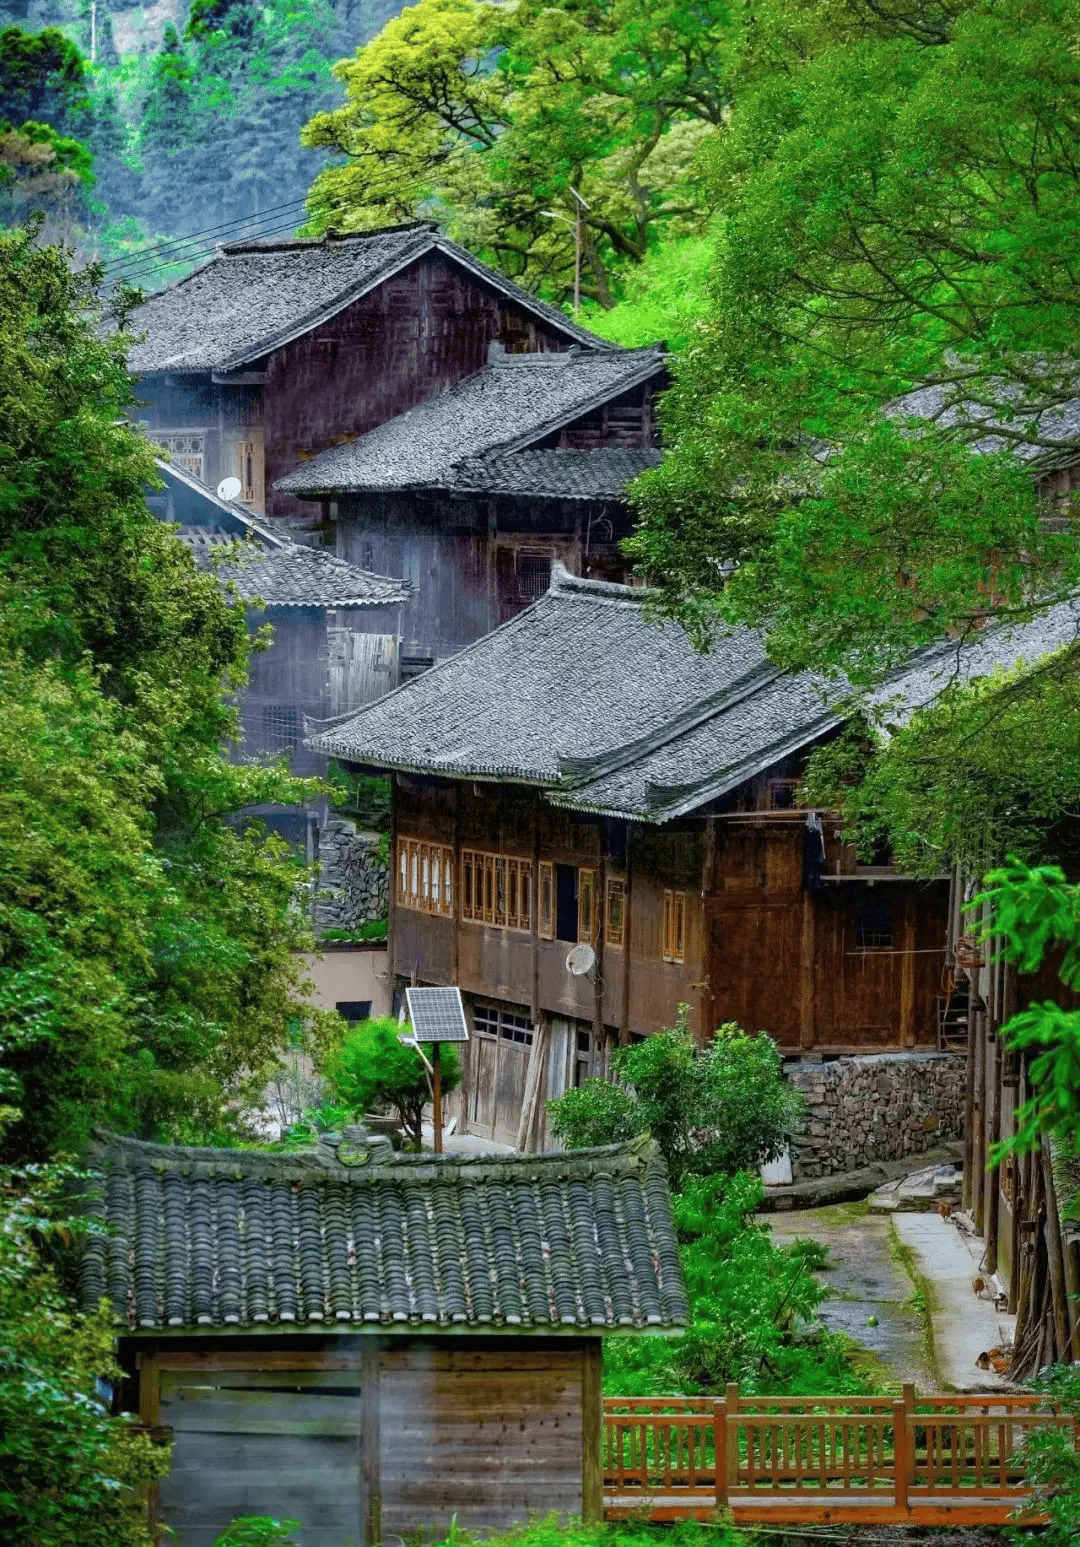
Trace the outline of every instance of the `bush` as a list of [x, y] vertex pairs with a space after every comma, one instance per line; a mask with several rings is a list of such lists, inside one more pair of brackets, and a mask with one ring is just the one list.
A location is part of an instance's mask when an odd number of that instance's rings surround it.
[[[347, 1109], [352, 1116], [361, 1120], [366, 1111], [394, 1109], [411, 1141], [420, 1148], [422, 1111], [430, 1096], [427, 1072], [415, 1049], [404, 1045], [400, 1039], [412, 1030], [389, 1016], [360, 1021], [337, 1050], [326, 1059], [322, 1069], [329, 1106]], [[441, 1045], [441, 1082], [444, 1095], [458, 1086], [462, 1078], [461, 1060], [453, 1046]], [[432, 1045], [422, 1046], [429, 1064], [432, 1058]]]
[[294, 1533], [299, 1527], [299, 1523], [291, 1519], [278, 1519], [267, 1516], [248, 1516], [235, 1518], [226, 1531], [217, 1537], [211, 1547], [298, 1547]]
[[798, 1126], [802, 1100], [783, 1078], [781, 1054], [766, 1034], [748, 1035], [732, 1022], [721, 1026], [703, 1049], [692, 1040], [683, 1006], [676, 1025], [613, 1053], [612, 1070], [617, 1086], [596, 1078], [548, 1103], [553, 1134], [570, 1149], [623, 1141], [649, 1130], [665, 1156], [673, 1183], [678, 1184], [684, 1172], [730, 1174], [755, 1167], [781, 1153]]

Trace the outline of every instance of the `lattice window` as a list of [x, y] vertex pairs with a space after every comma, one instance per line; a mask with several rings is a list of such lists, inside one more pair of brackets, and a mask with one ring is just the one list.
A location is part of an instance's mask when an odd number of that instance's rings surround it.
[[868, 950], [889, 949], [893, 943], [892, 918], [888, 903], [874, 899], [858, 904], [855, 916], [855, 949], [862, 951]]
[[581, 868], [578, 877], [578, 942], [592, 944], [596, 936], [596, 872], [591, 869]]
[[449, 847], [403, 838], [398, 840], [397, 871], [397, 905], [417, 911], [448, 917], [453, 916], [453, 851]]
[[521, 550], [517, 556], [517, 579], [518, 599], [522, 601], [533, 601], [543, 596], [549, 588], [551, 575], [552, 561], [550, 553]]
[[538, 905], [537, 932], [540, 938], [551, 941], [554, 937], [555, 910], [554, 868], [552, 862], [538, 862]]
[[685, 954], [686, 893], [681, 891], [664, 890], [663, 952], [664, 962], [675, 963], [684, 963]]
[[532, 926], [532, 866], [530, 861], [481, 851], [463, 850], [461, 857], [461, 916], [464, 920], [485, 923], [501, 928], [529, 931]]
[[148, 432], [148, 438], [164, 448], [168, 452], [170, 462], [193, 474], [200, 480], [204, 480], [205, 454], [205, 436], [203, 432], [176, 432], [172, 433]]
[[479, 1036], [502, 1040], [524, 1046], [531, 1046], [533, 1039], [532, 1023], [526, 1009], [512, 1009], [504, 1006], [491, 1004], [475, 1004], [472, 1009], [474, 1030]]
[[619, 879], [608, 878], [606, 884], [605, 931], [605, 942], [607, 946], [621, 948], [624, 943], [625, 917], [625, 882]]

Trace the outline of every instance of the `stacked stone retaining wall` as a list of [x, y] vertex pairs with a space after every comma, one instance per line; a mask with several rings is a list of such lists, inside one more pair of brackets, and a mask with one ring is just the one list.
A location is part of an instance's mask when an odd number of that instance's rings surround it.
[[367, 922], [388, 917], [388, 869], [385, 860], [380, 858], [381, 834], [361, 832], [354, 823], [345, 818], [331, 818], [321, 828], [318, 856], [320, 871], [314, 921], [317, 933], [327, 929], [355, 929]]
[[962, 1136], [964, 1104], [965, 1059], [952, 1054], [912, 1053], [841, 1058], [831, 1062], [802, 1062], [788, 1066], [786, 1073], [792, 1085], [803, 1093], [806, 1105], [805, 1128], [793, 1146], [793, 1178], [811, 1178], [850, 1171], [877, 1160], [898, 1160]]

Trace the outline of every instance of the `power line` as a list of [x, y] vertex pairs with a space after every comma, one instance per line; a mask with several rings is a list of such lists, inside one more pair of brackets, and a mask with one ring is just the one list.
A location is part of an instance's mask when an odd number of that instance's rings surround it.
[[305, 206], [307, 199], [298, 199], [276, 206], [252, 216], [240, 217], [186, 237], [173, 239], [110, 261], [106, 266], [110, 269], [123, 267], [131, 264], [138, 265], [155, 254], [204, 242], [218, 233], [240, 226], [246, 226], [264, 221], [280, 214], [286, 210], [294, 211]]
[[[209, 244], [204, 243], [203, 249], [175, 255], [166, 255], [160, 258], [149, 260], [138, 268], [119, 274], [106, 275], [107, 280], [115, 281], [124, 280], [134, 280], [151, 275], [157, 270], [179, 263], [196, 261], [200, 258], [206, 256], [209, 250]], [[292, 232], [298, 222], [294, 220], [286, 224], [269, 228], [263, 228], [252, 233], [252, 239], [264, 239]]]

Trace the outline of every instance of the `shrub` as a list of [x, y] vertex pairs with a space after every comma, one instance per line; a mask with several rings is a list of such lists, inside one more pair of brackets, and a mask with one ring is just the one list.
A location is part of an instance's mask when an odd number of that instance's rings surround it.
[[[370, 1018], [357, 1024], [338, 1049], [327, 1058], [322, 1069], [328, 1103], [360, 1119], [367, 1111], [394, 1109], [411, 1141], [419, 1148], [421, 1141], [421, 1114], [430, 1096], [427, 1072], [415, 1049], [404, 1045], [400, 1038], [412, 1030], [391, 1017]], [[458, 1087], [463, 1076], [459, 1054], [449, 1045], [441, 1046], [441, 1081], [444, 1094]], [[429, 1043], [422, 1048], [430, 1063], [433, 1049]]]

